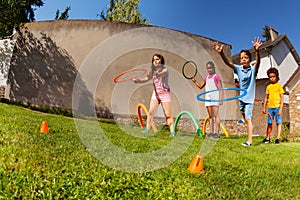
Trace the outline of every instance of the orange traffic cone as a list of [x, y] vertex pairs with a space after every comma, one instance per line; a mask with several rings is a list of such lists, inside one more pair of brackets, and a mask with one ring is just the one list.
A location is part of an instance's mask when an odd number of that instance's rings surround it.
[[48, 125], [46, 121], [43, 121], [40, 128], [40, 132], [43, 133], [49, 133]]
[[188, 168], [189, 171], [193, 173], [201, 173], [203, 171], [204, 167], [203, 159], [201, 155], [199, 154], [197, 154], [193, 159]]

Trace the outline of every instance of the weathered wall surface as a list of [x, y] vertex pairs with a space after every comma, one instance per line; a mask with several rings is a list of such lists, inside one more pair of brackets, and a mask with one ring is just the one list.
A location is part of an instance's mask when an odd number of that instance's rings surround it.
[[[209, 61], [215, 62], [218, 72], [221, 76], [225, 87], [234, 87], [233, 74], [231, 69], [225, 65], [220, 57], [212, 48], [214, 40], [199, 36], [159, 27], [110, 22], [97, 20], [93, 21], [87, 20], [58, 20], [50, 21], [27, 23], [15, 34], [16, 44], [9, 74], [10, 98], [39, 105], [47, 105], [73, 109], [86, 114], [96, 114], [102, 117], [109, 117], [111, 113], [123, 114], [127, 115], [136, 114], [136, 107], [140, 102], [148, 106], [153, 88], [151, 81], [145, 84], [135, 84], [131, 81], [120, 83], [112, 82], [115, 76], [129, 69], [136, 68], [143, 68], [149, 70], [152, 54], [159, 53], [165, 57], [166, 65], [170, 71], [170, 82], [173, 106], [173, 116], [175, 117], [183, 110], [191, 112], [198, 119], [204, 119], [207, 115], [203, 102], [197, 101], [196, 95], [204, 91], [197, 88], [193, 83], [182, 76], [182, 66], [186, 60], [191, 60], [197, 63], [199, 69], [196, 78], [200, 83], [206, 74], [205, 64]], [[228, 101], [220, 109], [220, 115], [223, 120], [236, 120], [240, 118], [238, 106], [238, 101]], [[228, 91], [224, 96], [231, 97], [237, 95], [236, 91]], [[230, 57], [230, 46], [224, 43], [225, 53]], [[159, 110], [157, 116], [163, 116], [163, 111]]]
[[290, 137], [292, 140], [299, 136], [300, 134], [300, 105], [299, 107], [300, 101], [300, 82], [299, 80], [294, 89], [291, 91], [289, 96], [290, 104], [289, 114], [291, 119], [292, 119], [290, 122]]

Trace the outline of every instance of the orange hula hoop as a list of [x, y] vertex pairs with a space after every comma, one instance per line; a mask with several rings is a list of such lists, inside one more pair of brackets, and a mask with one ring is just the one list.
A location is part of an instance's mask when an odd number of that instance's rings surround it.
[[[258, 121], [259, 127], [263, 133], [267, 134], [267, 135], [271, 133], [273, 129], [274, 124], [274, 120], [272, 118], [271, 114], [269, 112], [267, 113], [266, 114], [271, 118], [272, 122], [271, 130], [269, 132], [267, 127], [267, 131], [264, 130], [262, 126], [262, 122], [261, 124], [262, 120], [262, 117], [265, 113], [261, 112], [259, 116], [258, 117]], [[268, 123], [268, 118], [267, 121]]]
[[[146, 69], [138, 68], [136, 69], [130, 69], [126, 71], [119, 74], [113, 79], [115, 83], [125, 82], [126, 81], [131, 80], [138, 77], [143, 75], [147, 73], [147, 70]], [[126, 74], [131, 72], [135, 72], [137, 71], [141, 71], [141, 73], [137, 75], [127, 78], [128, 79], [119, 80], [120, 78], [121, 77]]]
[[[148, 118], [149, 116], [149, 112], [145, 105], [140, 103], [140, 105], [139, 103], [137, 107], [138, 115], [138, 120], [140, 125], [142, 129], [144, 128], [144, 124], [142, 118], [141, 111], [141, 107], [146, 114]], [[157, 128], [154, 122], [153, 121], [152, 119], [152, 128], [154, 132], [157, 132]]]

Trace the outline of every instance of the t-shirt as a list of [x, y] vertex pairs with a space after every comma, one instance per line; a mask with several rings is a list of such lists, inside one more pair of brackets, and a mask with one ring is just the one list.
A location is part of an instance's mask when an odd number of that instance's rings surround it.
[[269, 96], [268, 103], [268, 108], [275, 108], [280, 107], [281, 100], [280, 95], [285, 93], [284, 92], [284, 91], [281, 85], [282, 84], [276, 83], [274, 84], [269, 84], [266, 89], [266, 94], [270, 95]]
[[222, 80], [221, 79], [220, 75], [216, 74], [211, 74], [213, 75], [208, 74], [208, 75], [204, 77], [204, 81], [207, 82], [207, 78], [208, 79], [214, 78], [215, 87], [211, 88], [206, 88], [206, 91], [210, 90], [214, 90], [217, 89], [218, 85], [218, 82]]
[[[254, 103], [255, 93], [256, 81], [257, 71], [254, 66], [250, 65], [251, 66], [245, 69], [244, 68], [242, 65], [234, 65], [234, 73], [238, 75], [240, 87], [241, 89], [245, 89], [247, 92], [248, 93], [244, 96], [240, 98], [240, 102], [241, 101], [245, 103]], [[241, 94], [244, 92], [242, 91], [239, 93]]]
[[170, 87], [168, 83], [169, 74], [169, 70], [166, 68], [165, 68], [161, 71], [165, 73], [165, 75], [159, 78], [157, 78], [154, 74], [153, 77], [153, 82], [157, 91], [158, 92], [168, 90], [166, 91], [170, 91]]

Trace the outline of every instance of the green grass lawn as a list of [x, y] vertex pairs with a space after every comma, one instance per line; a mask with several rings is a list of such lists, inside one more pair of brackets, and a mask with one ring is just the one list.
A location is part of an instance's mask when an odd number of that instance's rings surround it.
[[[25, 108], [1, 103], [0, 108], [1, 113], [0, 118], [0, 199], [300, 199], [300, 143], [293, 143], [283, 142], [279, 145], [271, 144], [261, 144], [262, 137], [253, 137], [253, 147], [244, 147], [240, 144], [246, 140], [246, 136], [236, 137], [232, 136], [228, 139], [222, 136], [204, 158], [204, 171], [200, 174], [192, 174], [187, 169], [192, 160], [206, 140], [193, 133], [178, 133], [178, 138], [182, 138], [182, 143], [186, 142], [185, 138], [193, 138], [191, 143], [180, 157], [169, 165], [159, 169], [142, 173], [127, 172], [112, 168], [102, 163], [94, 155], [94, 151], [83, 142], [84, 138], [78, 132], [73, 119], [67, 117], [42, 113], [29, 110]], [[135, 125], [125, 127], [128, 131], [132, 130], [133, 135], [125, 134], [118, 124], [101, 122], [101, 128], [110, 142], [124, 150], [137, 153], [153, 152], [171, 143], [174, 139], [168, 137], [168, 130], [164, 129], [152, 137], [146, 138], [138, 137], [134, 134], [139, 134], [139, 128]], [[42, 121], [47, 121], [50, 130], [49, 134], [39, 132]], [[92, 131], [86, 126], [87, 135]]]

